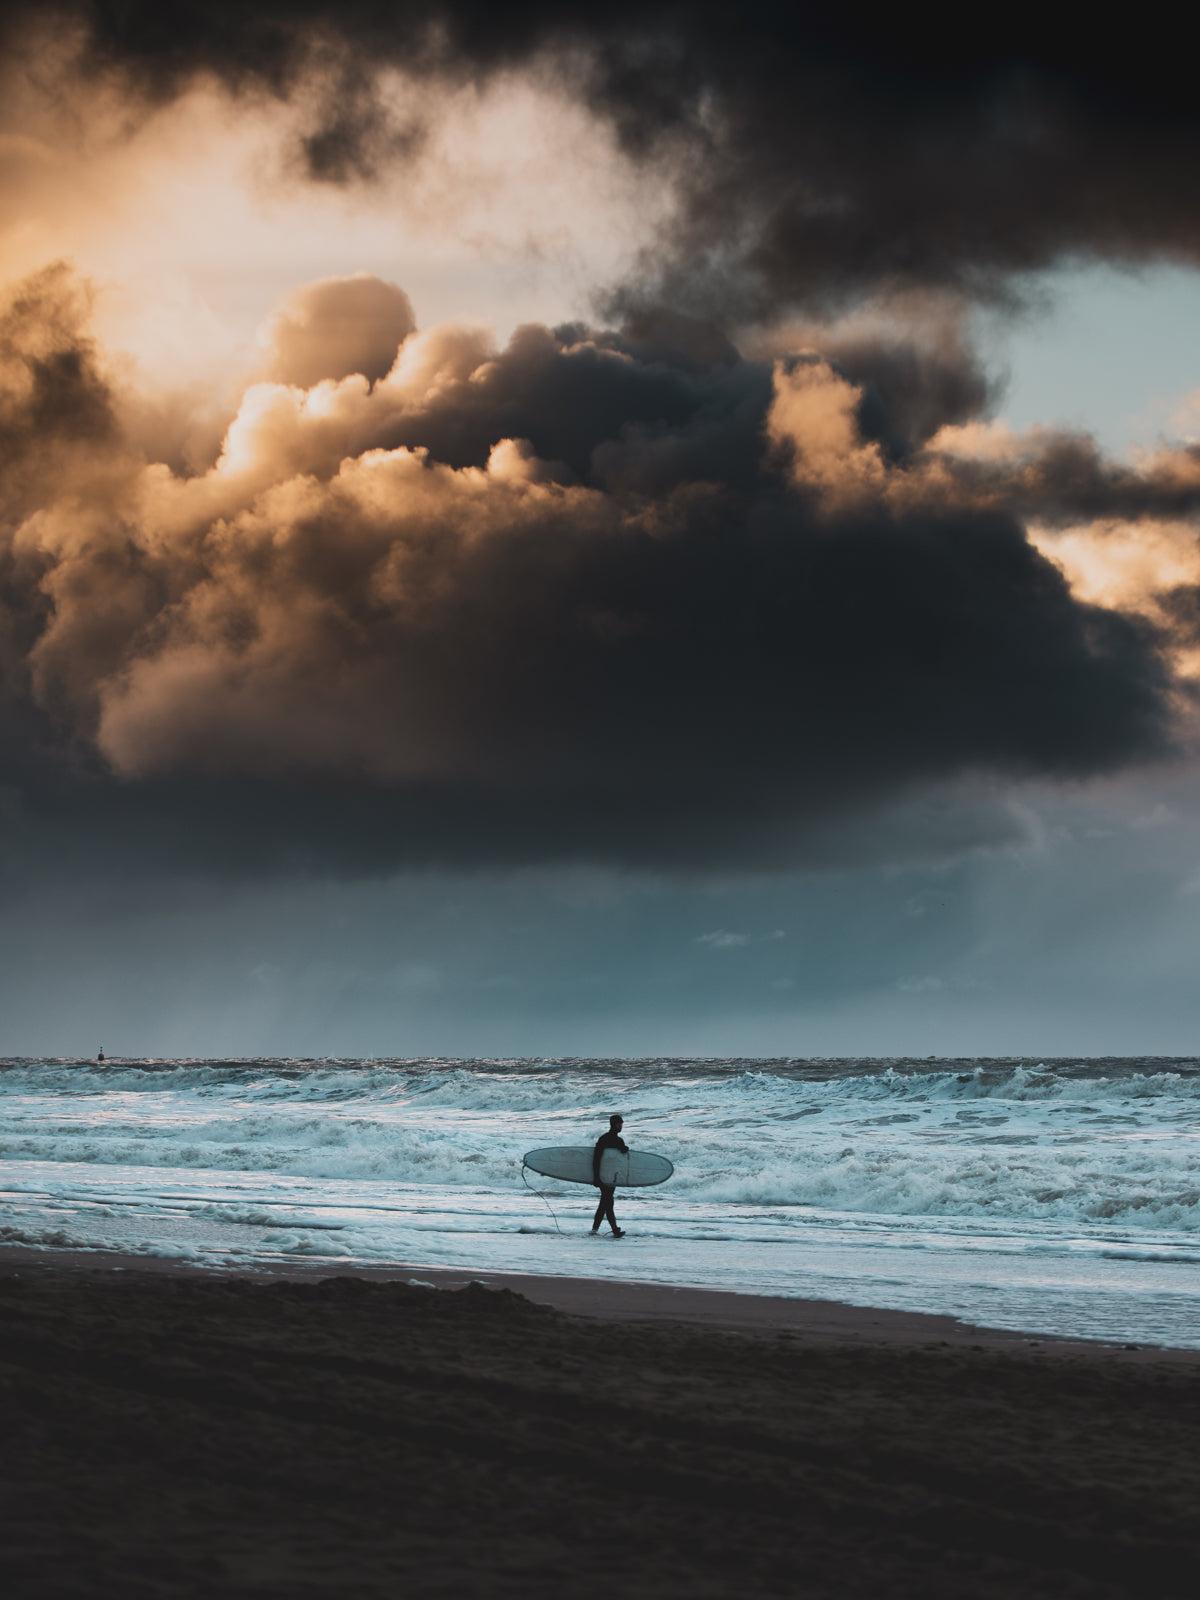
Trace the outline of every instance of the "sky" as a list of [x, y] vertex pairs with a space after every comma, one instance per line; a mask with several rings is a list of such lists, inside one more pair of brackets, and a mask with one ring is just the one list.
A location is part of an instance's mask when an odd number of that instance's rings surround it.
[[1200, 771], [1195, 730], [1200, 650], [1200, 223], [1192, 178], [1200, 135], [1190, 82], [1148, 38], [1057, 42], [1044, 26], [973, 44], [890, 14], [757, 5], [380, 3], [151, 4], [0, 5], [0, 1051], [22, 1055], [994, 1055], [1194, 1054], [1200, 1024]]

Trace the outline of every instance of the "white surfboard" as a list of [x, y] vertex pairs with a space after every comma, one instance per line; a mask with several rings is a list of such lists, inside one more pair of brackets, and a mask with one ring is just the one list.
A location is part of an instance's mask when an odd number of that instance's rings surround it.
[[[641, 1151], [632, 1151], [624, 1155], [614, 1150], [606, 1150], [601, 1159], [600, 1173], [602, 1181], [626, 1187], [652, 1186], [666, 1181], [674, 1171], [673, 1163], [661, 1156]], [[528, 1152], [523, 1159], [525, 1166], [544, 1176], [564, 1181], [593, 1184], [593, 1146], [549, 1147]]]

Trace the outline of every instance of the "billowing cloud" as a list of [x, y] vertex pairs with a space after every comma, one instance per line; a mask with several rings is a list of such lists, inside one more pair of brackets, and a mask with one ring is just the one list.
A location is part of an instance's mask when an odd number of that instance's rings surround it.
[[[513, 238], [530, 229], [531, 260], [553, 232], [556, 202], [538, 184], [537, 159], [500, 139], [491, 164], [462, 171], [441, 132], [475, 100], [501, 120], [523, 102], [606, 136], [606, 160], [586, 169], [597, 189], [653, 183], [661, 203], [587, 285], [606, 314], [556, 327], [528, 321], [503, 343], [459, 320], [421, 329], [400, 286], [323, 256], [264, 326], [256, 359], [231, 334], [219, 379], [201, 363], [175, 386], [169, 302], [144, 324], [136, 358], [151, 350], [154, 385], [89, 335], [89, 290], [65, 265], [10, 286], [0, 315], [0, 737], [10, 753], [9, 803], [244, 866], [271, 854], [303, 862], [589, 860], [651, 866], [773, 865], [841, 858], [856, 819], [873, 818], [874, 840], [921, 811], [922, 795], [969, 789], [977, 797], [934, 826], [951, 849], [1009, 836], [1013, 821], [987, 787], [1030, 776], [1081, 778], [1178, 752], [1196, 676], [1200, 455], [1165, 444], [1157, 456], [1111, 461], [1080, 432], [1010, 434], [987, 421], [998, 388], [972, 347], [970, 305], [1019, 300], [1030, 272], [1088, 255], [1118, 262], [1195, 260], [1200, 250], [1190, 177], [1200, 134], [1187, 70], [1138, 37], [1089, 36], [1060, 58], [998, 43], [960, 43], [935, 24], [774, 8], [280, 0], [271, 6], [3, 5], [5, 71], [38, 108], [11, 110], [0, 152], [16, 177], [11, 261], [37, 255], [39, 185], [52, 180], [60, 219], [85, 201], [71, 175], [72, 116], [83, 148], [104, 148], [108, 183], [135, 214], [156, 115], [175, 105], [177, 142], [219, 112], [246, 122], [246, 158], [264, 195], [485, 188], [507, 162], [521, 168], [501, 203]], [[204, 218], [220, 217], [217, 168], [199, 186]], [[194, 344], [217, 320], [182, 295]], [[278, 275], [239, 259], [231, 239], [228, 271]], [[247, 152], [291, 140], [289, 159]]]
[[[316, 381], [251, 384], [211, 470], [184, 476], [139, 454], [85, 327], [86, 297], [62, 269], [17, 289], [0, 322], [6, 505], [0, 594], [10, 707], [45, 719], [96, 773], [101, 805], [196, 807], [202, 794], [236, 832], [280, 828], [320, 856], [328, 827], [358, 813], [364, 850], [394, 827], [407, 860], [584, 858], [661, 866], [812, 860], [833, 821], [972, 774], [1086, 776], [1166, 753], [1171, 746], [1172, 680], [1162, 634], [1144, 616], [1082, 601], [1028, 538], [1021, 516], [1031, 468], [1024, 456], [977, 482], [978, 457], [944, 447], [961, 398], [946, 399], [945, 364], [881, 360], [878, 386], [862, 349], [860, 379], [814, 351], [772, 363], [746, 360], [714, 330], [682, 317], [644, 319], [622, 332], [525, 326], [501, 349], [477, 328], [411, 329], [404, 295], [373, 279], [324, 284], [294, 298], [272, 325], [280, 373]], [[922, 428], [907, 441], [883, 401], [890, 383]], [[354, 309], [370, 303], [367, 338]]]
[[411, 304], [402, 290], [364, 272], [351, 277], [325, 280], [295, 292], [271, 320], [267, 332], [268, 358], [265, 375], [270, 381], [310, 389], [326, 379], [337, 381], [356, 373], [373, 382], [389, 373], [400, 345], [416, 327]]
[[941, 456], [941, 465], [962, 493], [978, 503], [989, 500], [1009, 505], [1023, 514], [1046, 524], [1071, 525], [1085, 520], [1187, 517], [1200, 507], [1200, 447], [1189, 445], [1164, 447], [1134, 464], [1107, 459], [1088, 435], [1063, 429], [1034, 429], [1024, 436], [977, 424], [962, 427], [949, 426], [930, 441], [930, 451]]
[[[313, 179], [337, 183], [370, 176], [421, 149], [422, 117], [396, 85], [413, 80], [482, 84], [513, 71], [555, 76], [616, 130], [631, 162], [658, 164], [671, 173], [683, 204], [645, 277], [624, 287], [624, 307], [652, 297], [721, 316], [769, 314], [787, 305], [827, 308], [871, 293], [930, 288], [1004, 299], [1024, 273], [1089, 253], [1108, 260], [1197, 259], [1200, 243], [1192, 186], [1200, 132], [1186, 50], [1166, 50], [1156, 29], [1078, 29], [1050, 38], [1043, 17], [969, 33], [889, 7], [847, 12], [748, 3], [737, 7], [644, 0], [637, 5], [579, 0], [567, 7], [534, 0], [497, 9], [469, 0], [414, 4], [404, 0], [280, 0], [273, 5], [160, 7], [145, 0], [114, 6], [95, 0], [62, 0], [53, 9], [56, 60], [64, 60], [63, 37], [76, 39], [68, 70], [119, 83], [150, 106], [212, 79], [243, 100], [274, 97], [301, 104], [306, 118], [300, 152]], [[45, 20], [46, 8], [9, 4], [8, 32]]]

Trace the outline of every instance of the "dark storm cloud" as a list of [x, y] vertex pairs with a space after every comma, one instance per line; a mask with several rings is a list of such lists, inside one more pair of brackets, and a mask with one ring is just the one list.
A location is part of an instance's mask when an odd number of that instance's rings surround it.
[[84, 486], [98, 492], [119, 433], [108, 387], [97, 368], [94, 348], [83, 327], [91, 304], [86, 293], [63, 265], [55, 265], [26, 280], [0, 304], [0, 694], [10, 698], [28, 686], [28, 655], [49, 618], [51, 606], [39, 586], [48, 563], [35, 538], [19, 540], [19, 530], [31, 516], [35, 519], [47, 500], [47, 484], [54, 482], [54, 493], [69, 496]]
[[[656, 3], [485, 4], [480, 0], [361, 0], [159, 5], [147, 0], [64, 0], [55, 10], [76, 17], [88, 32], [82, 60], [89, 72], [116, 71], [152, 102], [174, 95], [202, 75], [218, 77], [235, 93], [317, 92], [304, 150], [312, 177], [336, 182], [372, 173], [420, 145], [419, 127], [391, 125], [378, 70], [481, 83], [500, 70], [525, 67], [556, 76], [612, 123], [631, 157], [667, 164], [684, 202], [669, 240], [612, 302], [623, 313], [653, 299], [723, 318], [767, 314], [789, 304], [825, 309], [870, 293], [929, 286], [992, 299], [1011, 296], [1015, 277], [1066, 257], [1198, 259], [1200, 232], [1194, 177], [1200, 155], [1200, 120], [1189, 56], [1150, 25], [1060, 27], [1043, 11], [1006, 10], [967, 29], [910, 9]], [[10, 28], [47, 9], [9, 5]]]
[[1163, 450], [1144, 466], [1132, 466], [1106, 458], [1089, 435], [1063, 430], [1037, 430], [995, 460], [957, 460], [950, 468], [963, 495], [976, 504], [986, 501], [1005, 505], [1021, 515], [1047, 525], [1058, 526], [1106, 520], [1127, 521], [1192, 517], [1200, 507], [1200, 448], [1193, 445]]
[[[144, 460], [117, 436], [119, 401], [107, 393], [70, 278], [53, 272], [16, 291], [0, 321], [8, 438], [32, 439], [34, 414], [54, 447], [33, 507], [19, 448], [7, 451], [18, 492], [4, 530], [2, 596], [8, 698], [22, 769], [10, 785], [30, 849], [67, 829], [114, 850], [221, 863], [231, 869], [582, 859], [646, 866], [755, 865], [828, 858], [831, 821], [877, 810], [915, 787], [975, 772], [1075, 776], [1110, 770], [1168, 750], [1169, 673], [1145, 625], [1077, 601], [991, 485], [975, 504], [938, 457], [902, 440], [881, 399], [890, 385], [914, 415], [957, 411], [940, 363], [882, 364], [871, 391], [814, 354], [775, 365], [745, 361], [712, 330], [677, 317], [618, 333], [524, 327], [499, 351], [480, 332], [449, 326], [407, 335], [387, 376], [249, 389], [216, 469], [187, 479]], [[384, 306], [402, 336], [404, 301], [376, 280], [359, 277], [296, 299], [286, 321], [289, 362], [327, 362], [329, 318], [355, 331], [355, 306]], [[377, 344], [364, 342], [361, 363], [381, 365]]]
[[[503, 354], [496, 358], [480, 335], [460, 337], [438, 365], [438, 380], [427, 392], [413, 396], [393, 421], [371, 437], [373, 444], [429, 449], [434, 458], [456, 467], [484, 466], [494, 445], [503, 438], [526, 439], [539, 459], [566, 467], [569, 481], [658, 495], [679, 483], [701, 479], [745, 488], [753, 481], [765, 448], [762, 424], [772, 391], [770, 366], [746, 362], [702, 324], [691, 324], [692, 344], [684, 343], [682, 318], [664, 319], [664, 334], [656, 339], [656, 321], [646, 317], [633, 334], [596, 333], [576, 324], [553, 330], [531, 324], [518, 329]], [[694, 347], [712, 351], [709, 360], [697, 360]]]
[[1110, 41], [1090, 26], [1058, 54], [1043, 30], [965, 33], [903, 13], [664, 4], [301, 3], [4, 6], [9, 40], [64, 17], [82, 28], [68, 68], [154, 106], [215, 77], [235, 96], [289, 99], [303, 110], [302, 157], [315, 181], [365, 179], [420, 149], [421, 127], [396, 120], [379, 73], [479, 84], [510, 68], [550, 77], [611, 122], [628, 156], [670, 175], [680, 205], [638, 274], [609, 297], [617, 329], [523, 327], [502, 351], [471, 328], [414, 331], [404, 294], [371, 278], [333, 280], [300, 293], [275, 320], [266, 384], [248, 390], [215, 469], [188, 477], [142, 457], [137, 408], [110, 386], [87, 334], [84, 297], [60, 270], [15, 290], [0, 320], [0, 646], [10, 779], [5, 796], [32, 854], [94, 853], [249, 870], [581, 859], [653, 866], [768, 865], [833, 858], [835, 826], [966, 774], [1087, 776], [1168, 753], [1175, 702], [1166, 635], [1193, 629], [1194, 603], [1177, 590], [1157, 625], [1081, 602], [1026, 537], [1026, 523], [1191, 515], [1197, 462], [1184, 450], [1137, 470], [1105, 461], [1085, 437], [1048, 434], [974, 456], [945, 432], [982, 415], [994, 393], [950, 310], [915, 337], [810, 330], [777, 362], [744, 360], [722, 330], [787, 311], [812, 317], [865, 300], [1011, 298], [1025, 272], [1088, 254], [1119, 261], [1200, 256], [1195, 184], [1200, 128], [1188, 57], [1130, 29]]
[[1000, 385], [985, 373], [958, 320], [947, 317], [935, 322], [922, 339], [882, 333], [831, 334], [826, 330], [813, 330], [812, 339], [824, 357], [864, 391], [858, 419], [863, 432], [881, 443], [897, 458], [928, 442], [943, 426], [964, 423], [987, 411], [999, 395]]

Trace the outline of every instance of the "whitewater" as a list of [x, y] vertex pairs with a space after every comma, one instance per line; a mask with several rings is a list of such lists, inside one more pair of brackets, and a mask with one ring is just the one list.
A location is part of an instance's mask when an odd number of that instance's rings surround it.
[[[1200, 1349], [1200, 1061], [1120, 1060], [231, 1060], [0, 1060], [0, 1241], [46, 1250], [114, 1250], [226, 1269], [312, 1257], [339, 1272], [367, 1262], [634, 1280], [950, 1314], [983, 1327]], [[596, 1191], [522, 1173], [522, 1153], [541, 1145], [590, 1144], [619, 1111], [629, 1146], [668, 1156], [677, 1172], [664, 1187], [616, 1193], [624, 1240], [589, 1234]]]

